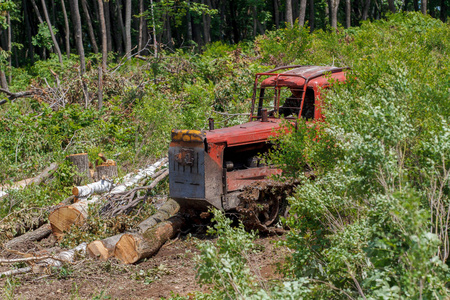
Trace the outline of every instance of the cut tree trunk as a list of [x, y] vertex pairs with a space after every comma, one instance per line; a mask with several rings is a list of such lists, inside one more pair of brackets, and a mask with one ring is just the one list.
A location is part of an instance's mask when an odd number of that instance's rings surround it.
[[106, 162], [101, 164], [96, 167], [97, 179], [112, 179], [117, 177], [118, 175], [117, 165], [115, 161], [111, 160], [109, 160]]
[[[141, 234], [142, 233], [160, 223], [168, 219], [178, 213], [180, 206], [175, 200], [169, 199], [163, 205], [157, 212], [139, 224], [137, 228]], [[113, 256], [115, 247], [117, 243], [123, 235], [125, 233], [123, 233], [101, 240], [97, 240], [90, 243], [87, 247], [87, 253], [90, 257], [99, 259], [105, 261]]]
[[52, 232], [50, 224], [44, 224], [39, 228], [33, 231], [28, 232], [20, 236], [9, 241], [5, 244], [5, 248], [8, 249], [14, 249], [16, 246], [21, 245], [26, 242], [29, 242], [38, 241], [49, 236]]
[[66, 159], [70, 161], [76, 168], [76, 171], [78, 174], [74, 176], [73, 180], [75, 185], [79, 185], [81, 184], [83, 180], [91, 181], [92, 178], [91, 178], [89, 170], [89, 162], [87, 153], [78, 153], [80, 154], [75, 154], [67, 156]]
[[114, 256], [119, 259], [123, 263], [130, 264], [151, 256], [157, 252], [166, 241], [176, 236], [185, 223], [185, 219], [182, 217], [177, 215], [172, 217], [166, 221], [158, 224], [158, 225], [147, 230], [143, 234], [131, 233], [124, 234], [118, 241], [114, 250]]
[[80, 198], [85, 198], [90, 196], [94, 194], [100, 194], [108, 192], [112, 189], [114, 185], [112, 181], [108, 180], [101, 180], [87, 185], [81, 186], [77, 186], [73, 187], [72, 192], [75, 197]]
[[62, 238], [67, 231], [74, 225], [80, 226], [80, 225], [84, 224], [88, 215], [88, 208], [89, 204], [93, 204], [97, 202], [101, 197], [94, 197], [89, 200], [82, 200], [71, 205], [63, 206], [53, 211], [49, 216], [49, 221], [51, 225], [52, 232], [58, 239]]

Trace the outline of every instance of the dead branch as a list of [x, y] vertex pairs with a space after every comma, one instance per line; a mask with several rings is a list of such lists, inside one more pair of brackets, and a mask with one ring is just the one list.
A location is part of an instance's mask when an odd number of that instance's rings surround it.
[[[9, 100], [12, 101], [18, 98], [29, 97], [36, 94], [36, 91], [32, 90], [28, 91], [23, 91], [15, 93], [9, 91], [5, 89], [0, 88], [0, 92], [6, 94]], [[1, 103], [0, 101], [0, 105], [6, 103], [6, 101], [2, 101]]]
[[10, 276], [20, 274], [27, 273], [33, 270], [32, 269], [31, 267], [23, 267], [25, 268], [16, 269], [0, 273], [0, 277], [5, 276]]

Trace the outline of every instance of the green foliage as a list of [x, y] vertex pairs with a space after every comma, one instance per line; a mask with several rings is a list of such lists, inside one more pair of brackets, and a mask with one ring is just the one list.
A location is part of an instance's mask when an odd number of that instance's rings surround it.
[[256, 50], [262, 58], [263, 62], [277, 65], [277, 66], [290, 64], [303, 55], [305, 51], [310, 45], [312, 37], [306, 27], [299, 27], [296, 22], [292, 28], [289, 27], [267, 32], [263, 35], [257, 37], [255, 43], [257, 48]]
[[[285, 271], [297, 277], [307, 277], [315, 281], [315, 298], [329, 298], [329, 286], [335, 287], [334, 297], [346, 293], [352, 297], [380, 299], [448, 298], [448, 275], [447, 256], [448, 238], [446, 212], [449, 208], [448, 172], [450, 164], [449, 130], [450, 84], [448, 73], [450, 65], [448, 60], [450, 27], [434, 19], [417, 13], [390, 15], [388, 19], [364, 24], [360, 27], [329, 33], [315, 32], [310, 48], [300, 60], [307, 64], [329, 64], [336, 63], [352, 66], [346, 85], [334, 85], [332, 91], [325, 93], [326, 115], [325, 137], [316, 139], [317, 145], [311, 145], [312, 134], [301, 128], [281, 140], [281, 145], [289, 147], [283, 151], [274, 151], [274, 159], [278, 164], [294, 167], [302, 183], [290, 200], [292, 217], [287, 221], [292, 229], [286, 244], [295, 250]], [[317, 171], [315, 180], [307, 180], [302, 174], [305, 161]]]
[[[44, 47], [49, 50], [52, 48], [53, 44], [50, 31], [47, 23], [45, 22], [44, 22], [39, 24], [38, 29], [38, 33], [33, 37], [32, 38], [32, 44], [35, 46]], [[57, 29], [52, 26], [52, 29], [55, 35], [58, 33]]]

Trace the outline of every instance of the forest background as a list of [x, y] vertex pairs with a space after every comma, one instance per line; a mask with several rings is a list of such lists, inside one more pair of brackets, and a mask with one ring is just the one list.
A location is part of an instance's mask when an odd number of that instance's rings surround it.
[[[296, 132], [282, 138], [279, 149], [268, 158], [285, 170], [285, 174], [301, 179], [304, 164], [312, 165], [318, 174], [315, 181], [304, 180], [290, 201], [293, 216], [286, 221], [291, 228], [285, 243], [292, 251], [283, 270], [284, 280], [260, 282], [248, 266], [244, 254], [252, 249], [253, 234], [234, 227], [217, 211], [214, 231], [218, 238], [216, 243], [200, 242], [201, 253], [197, 270], [199, 282], [211, 285], [209, 294], [197, 294], [198, 298], [258, 299], [317, 298], [427, 299], [448, 297], [450, 275], [447, 264], [450, 248], [448, 233], [450, 218], [450, 124], [450, 28], [447, 21], [449, 1], [305, 1], [100, 1], [0, 1], [1, 42], [0, 159], [0, 185], [34, 176], [54, 161], [61, 163], [52, 180], [43, 185], [15, 191], [0, 200], [1, 241], [15, 235], [7, 224], [21, 222], [25, 215], [39, 208], [58, 203], [70, 194], [72, 171], [63, 158], [68, 154], [86, 152], [93, 159], [101, 152], [118, 161], [121, 175], [166, 154], [172, 128], [206, 129], [208, 117], [214, 117], [218, 128], [246, 122], [254, 73], [287, 64], [351, 66], [348, 84], [337, 87], [325, 96], [330, 105], [326, 112], [327, 123], [313, 129], [301, 124]], [[99, 231], [69, 234], [61, 245], [68, 246], [102, 237], [107, 233]]]

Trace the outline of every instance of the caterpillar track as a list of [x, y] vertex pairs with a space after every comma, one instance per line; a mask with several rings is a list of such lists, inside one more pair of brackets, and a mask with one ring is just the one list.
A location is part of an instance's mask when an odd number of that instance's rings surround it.
[[257, 230], [263, 234], [281, 234], [285, 232], [284, 228], [279, 228], [272, 226], [277, 224], [280, 216], [286, 217], [288, 209], [287, 197], [292, 194], [296, 183], [284, 183], [272, 180], [267, 180], [263, 181], [259, 181], [245, 187], [243, 192], [239, 195], [240, 203], [236, 210], [240, 215], [240, 217], [247, 230]]

